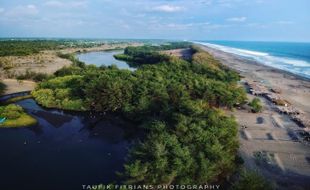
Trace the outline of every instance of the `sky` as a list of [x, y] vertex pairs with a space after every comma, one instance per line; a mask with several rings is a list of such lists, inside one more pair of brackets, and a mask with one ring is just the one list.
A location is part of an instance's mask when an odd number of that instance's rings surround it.
[[257, 41], [293, 41], [310, 42], [310, 0], [66, 0], [0, 0], [0, 37], [53, 37], [76, 38], [112, 38], [155, 39], [200, 40], [234, 40]]

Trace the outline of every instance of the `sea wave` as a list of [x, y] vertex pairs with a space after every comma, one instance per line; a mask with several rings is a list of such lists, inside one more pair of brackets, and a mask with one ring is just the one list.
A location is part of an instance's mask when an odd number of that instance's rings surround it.
[[306, 61], [302, 60], [295, 59], [287, 57], [282, 57], [271, 55], [268, 53], [249, 50], [236, 48], [225, 46], [214, 44], [203, 42], [195, 42], [195, 43], [199, 44], [213, 48], [226, 52], [234, 54], [243, 57], [254, 60], [265, 65], [290, 72], [307, 78], [310, 78], [310, 63]]

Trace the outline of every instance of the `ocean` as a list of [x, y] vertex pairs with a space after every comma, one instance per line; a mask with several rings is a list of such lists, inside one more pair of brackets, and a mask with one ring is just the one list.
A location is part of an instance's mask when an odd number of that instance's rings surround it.
[[243, 57], [249, 59], [254, 60], [258, 62], [272, 67], [290, 72], [310, 79], [310, 43], [284, 42], [261, 42], [239, 41], [198, 41], [194, 42], [204, 45]]

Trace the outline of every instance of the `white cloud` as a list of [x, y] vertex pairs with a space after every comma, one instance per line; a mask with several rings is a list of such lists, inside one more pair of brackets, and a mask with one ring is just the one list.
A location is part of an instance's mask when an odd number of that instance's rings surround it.
[[247, 17], [230, 17], [232, 18], [228, 18], [225, 20], [232, 22], [242, 22], [246, 21]]
[[176, 12], [184, 10], [184, 8], [179, 6], [167, 5], [159, 5], [161, 6], [157, 6], [153, 8], [154, 11], [167, 12]]
[[36, 16], [39, 12], [38, 8], [34, 5], [31, 4], [23, 6], [18, 6], [12, 9], [7, 11], [5, 14], [6, 17], [14, 18], [19, 17], [27, 17]]

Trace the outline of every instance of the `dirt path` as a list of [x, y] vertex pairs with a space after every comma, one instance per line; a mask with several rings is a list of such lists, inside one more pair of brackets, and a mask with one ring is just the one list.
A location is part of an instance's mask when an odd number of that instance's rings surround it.
[[34, 89], [37, 83], [30, 81], [23, 80], [25, 81], [19, 81], [15, 79], [3, 79], [2, 81], [7, 87], [3, 95], [5, 95], [15, 93], [26, 91], [30, 91]]

